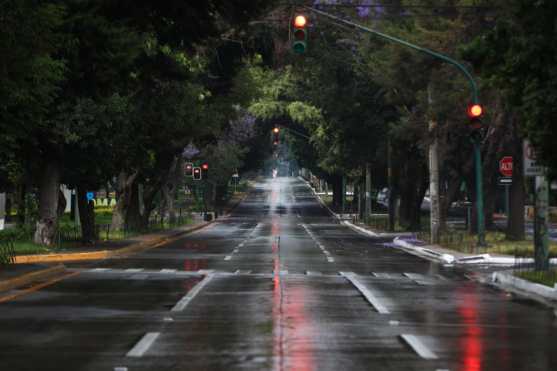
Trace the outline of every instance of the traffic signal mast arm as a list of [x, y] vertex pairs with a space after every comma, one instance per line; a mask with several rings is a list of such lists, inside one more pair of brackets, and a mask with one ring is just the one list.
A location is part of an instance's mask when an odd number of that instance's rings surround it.
[[477, 84], [474, 78], [468, 70], [459, 62], [447, 56], [429, 49], [416, 45], [406, 41], [369, 28], [341, 18], [314, 8], [308, 6], [304, 6], [305, 9], [333, 20], [374, 35], [386, 40], [402, 45], [421, 52], [441, 60], [458, 68], [465, 76], [469, 82], [472, 93], [472, 103], [479, 104], [479, 97]]

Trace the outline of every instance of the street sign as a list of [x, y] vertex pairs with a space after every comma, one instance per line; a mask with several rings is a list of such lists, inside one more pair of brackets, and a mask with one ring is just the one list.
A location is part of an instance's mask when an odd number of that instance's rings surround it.
[[87, 192], [86, 195], [87, 201], [91, 201], [94, 200], [94, 192]]
[[525, 177], [544, 176], [544, 168], [537, 163], [537, 159], [535, 151], [528, 140], [524, 140], [523, 145], [523, 153], [524, 175]]
[[501, 174], [505, 177], [511, 178], [513, 174], [513, 157], [511, 156], [504, 156], [499, 162], [499, 170]]
[[500, 185], [511, 185], [512, 183], [512, 178], [510, 177], [502, 177], [498, 179], [499, 186]]

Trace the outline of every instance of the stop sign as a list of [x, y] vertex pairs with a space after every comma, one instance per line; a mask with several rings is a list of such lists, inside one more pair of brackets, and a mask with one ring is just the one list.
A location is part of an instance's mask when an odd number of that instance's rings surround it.
[[501, 174], [505, 177], [512, 177], [513, 171], [513, 160], [512, 156], [504, 156], [499, 162], [499, 170]]

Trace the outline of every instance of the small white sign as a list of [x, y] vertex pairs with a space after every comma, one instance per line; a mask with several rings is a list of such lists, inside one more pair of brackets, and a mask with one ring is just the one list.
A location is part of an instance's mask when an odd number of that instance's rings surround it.
[[537, 163], [537, 160], [535, 151], [528, 140], [524, 140], [523, 145], [523, 154], [524, 176], [528, 177], [539, 176], [543, 176], [545, 172], [543, 167]]

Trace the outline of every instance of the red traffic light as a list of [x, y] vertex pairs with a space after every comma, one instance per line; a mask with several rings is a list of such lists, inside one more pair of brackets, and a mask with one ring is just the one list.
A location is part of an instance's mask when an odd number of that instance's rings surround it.
[[469, 118], [474, 119], [476, 119], [482, 116], [483, 112], [483, 107], [479, 104], [473, 104], [468, 107], [468, 111], [467, 111]]
[[202, 168], [203, 170], [207, 170], [209, 169], [209, 165], [207, 163], [203, 163], [205, 164], [202, 164]]
[[305, 16], [303, 15], [297, 15], [294, 20], [294, 26], [298, 28], [302, 28], [306, 26], [307, 22], [307, 20]]

